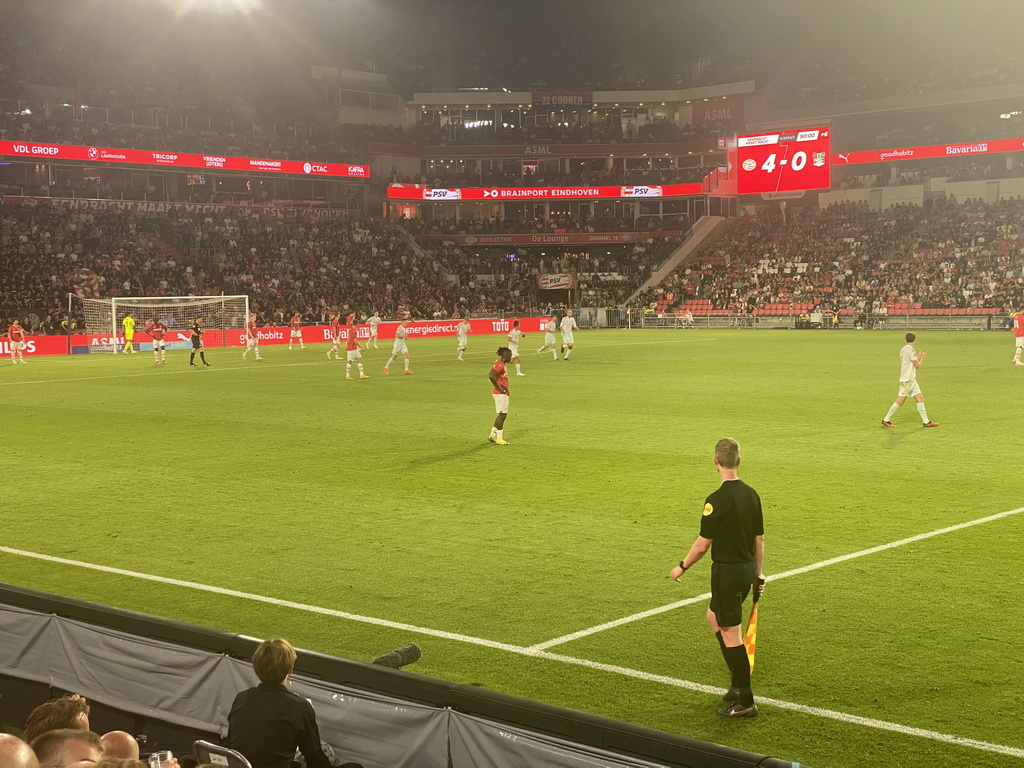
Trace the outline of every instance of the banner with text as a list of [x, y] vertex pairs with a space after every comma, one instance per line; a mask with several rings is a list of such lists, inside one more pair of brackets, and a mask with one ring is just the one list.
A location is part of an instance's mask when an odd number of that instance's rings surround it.
[[[694, 104], [692, 108], [692, 123], [715, 122], [721, 122], [735, 125], [743, 122], [744, 113], [744, 103], [742, 99], [734, 98], [727, 98]], [[723, 143], [719, 148], [725, 148]]]
[[468, 235], [417, 235], [416, 240], [428, 240], [449, 242], [457, 245], [470, 246], [504, 245], [597, 244], [631, 243], [652, 238], [681, 237], [683, 233], [678, 230], [664, 231], [608, 233], [552, 233], [530, 234], [490, 234]]
[[531, 99], [535, 109], [542, 107], [559, 109], [570, 108], [581, 108], [590, 109], [593, 104], [593, 91], [544, 91], [542, 92], [532, 92]]
[[694, 196], [702, 194], [702, 185], [697, 183], [657, 186], [649, 185], [576, 187], [512, 188], [450, 188], [440, 189], [408, 185], [389, 185], [387, 195], [391, 200], [417, 200], [439, 202], [467, 200], [504, 201], [566, 199], [600, 199], [659, 198]]
[[315, 176], [369, 179], [370, 171], [368, 166], [289, 160], [247, 158], [174, 152], [80, 146], [12, 141], [0, 141], [0, 156], [17, 157], [39, 162], [79, 161], [93, 163], [112, 163], [195, 169], [242, 171], [264, 173], [302, 174]]
[[858, 151], [832, 154], [832, 165], [857, 164], [880, 162], [887, 162], [960, 156], [1024, 151], [1024, 139], [1017, 138], [964, 143]]
[[357, 214], [359, 210], [326, 208], [302, 206], [240, 203], [209, 204], [177, 202], [156, 202], [69, 198], [34, 197], [6, 195], [2, 197], [3, 205], [49, 206], [63, 210], [164, 214], [172, 210], [184, 214], [218, 214], [244, 211], [285, 216], [298, 216], [310, 218], [342, 218]]
[[[517, 318], [503, 319], [470, 319], [469, 335], [485, 335], [506, 334], [511, 331], [513, 319], [520, 319], [520, 329], [524, 332], [540, 332], [546, 318]], [[125, 340], [122, 334], [71, 334], [72, 351], [79, 354], [100, 351], [110, 351], [111, 347], [123, 348]], [[457, 335], [459, 319], [410, 322], [406, 327], [409, 342], [422, 338], [448, 337]], [[59, 355], [68, 353], [68, 337], [64, 335], [47, 336], [27, 336], [24, 351], [25, 356]], [[205, 348], [214, 351], [218, 348], [247, 346], [245, 329], [205, 330], [201, 337]], [[275, 345], [288, 344], [292, 328], [287, 326], [260, 327], [257, 331], [260, 345]], [[303, 342], [309, 344], [332, 341], [330, 325], [315, 325], [302, 327]], [[173, 330], [165, 334], [164, 341], [168, 350], [186, 350], [191, 348], [191, 332]], [[385, 322], [378, 326], [378, 338], [382, 340], [394, 340], [398, 322]], [[141, 351], [152, 351], [152, 338], [144, 332], [136, 332], [132, 341]], [[370, 338], [370, 326], [361, 324], [357, 329], [357, 339], [364, 341]], [[8, 339], [0, 337], [0, 356], [10, 356], [10, 344]], [[347, 333], [343, 332], [342, 338], [347, 341]]]
[[576, 274], [572, 273], [538, 273], [536, 276], [538, 290], [573, 290], [577, 288]]

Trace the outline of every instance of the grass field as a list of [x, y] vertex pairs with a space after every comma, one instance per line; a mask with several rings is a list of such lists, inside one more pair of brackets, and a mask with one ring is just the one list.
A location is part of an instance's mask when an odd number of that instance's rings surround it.
[[[411, 640], [425, 649], [416, 671], [823, 767], [1024, 765], [1024, 619], [1019, 608], [1024, 578], [1015, 559], [1024, 544], [1020, 441], [1024, 370], [1010, 365], [1012, 337], [993, 333], [920, 333], [916, 347], [930, 353], [918, 376], [937, 429], [923, 430], [912, 402], [901, 408], [890, 431], [879, 424], [896, 393], [900, 332], [583, 331], [569, 363], [533, 356], [538, 337], [525, 338], [524, 378], [512, 377], [506, 448], [485, 444], [494, 411], [487, 376], [499, 339], [473, 336], [466, 362], [457, 362], [454, 340], [411, 341], [413, 376], [382, 375], [387, 349], [367, 352], [369, 381], [344, 381], [343, 363], [326, 361], [326, 347], [265, 347], [265, 362], [242, 361], [238, 351], [210, 350], [210, 369], [188, 369], [186, 352], [171, 352], [167, 368], [154, 369], [151, 355], [32, 359], [29, 366], [0, 366], [0, 423], [7, 447], [0, 580], [256, 636], [286, 636], [298, 646], [364, 660]], [[706, 600], [652, 612], [708, 592], [708, 558], [675, 583], [665, 577], [696, 536], [704, 497], [718, 486], [711, 450], [721, 436], [735, 436], [743, 448], [742, 478], [759, 490], [765, 505], [767, 590], [762, 604], [754, 685], [762, 710], [756, 721], [724, 721], [715, 715], [719, 697], [702, 686], [726, 687], [727, 672], [703, 618]], [[12, 549], [248, 593], [236, 596], [17, 554]], [[827, 565], [824, 561], [1013, 510], [1011, 514]], [[600, 631], [584, 631], [627, 616], [634, 619]]]

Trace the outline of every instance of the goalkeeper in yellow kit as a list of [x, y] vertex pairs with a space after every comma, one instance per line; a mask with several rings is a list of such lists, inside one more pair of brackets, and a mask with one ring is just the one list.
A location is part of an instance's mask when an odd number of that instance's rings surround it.
[[124, 354], [132, 353], [136, 353], [133, 343], [133, 339], [135, 330], [135, 320], [131, 315], [127, 315], [122, 321], [125, 343], [123, 350]]

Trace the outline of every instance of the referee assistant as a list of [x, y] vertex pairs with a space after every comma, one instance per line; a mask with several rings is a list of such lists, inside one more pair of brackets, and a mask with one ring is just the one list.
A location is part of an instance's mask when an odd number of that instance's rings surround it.
[[731, 686], [723, 697], [728, 706], [717, 711], [727, 717], [756, 717], [757, 711], [752, 692], [749, 663], [742, 640], [742, 605], [755, 583], [759, 594], [763, 592], [765, 582], [762, 572], [764, 533], [761, 501], [756, 491], [739, 479], [737, 473], [740, 460], [739, 444], [731, 438], [722, 438], [715, 446], [714, 462], [722, 481], [720, 488], [707, 497], [702, 514], [700, 533], [686, 556], [669, 574], [676, 581], [711, 549], [711, 600], [706, 619], [717, 639], [731, 675]]

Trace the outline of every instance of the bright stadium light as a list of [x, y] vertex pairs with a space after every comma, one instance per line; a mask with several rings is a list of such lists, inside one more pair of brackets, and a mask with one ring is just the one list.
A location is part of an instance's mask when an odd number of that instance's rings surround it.
[[261, 10], [264, 0], [163, 0], [181, 16], [194, 10], [201, 11], [211, 11], [229, 13], [239, 13], [247, 15]]

